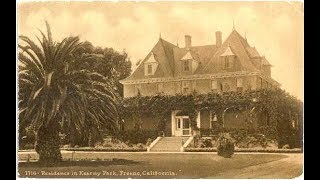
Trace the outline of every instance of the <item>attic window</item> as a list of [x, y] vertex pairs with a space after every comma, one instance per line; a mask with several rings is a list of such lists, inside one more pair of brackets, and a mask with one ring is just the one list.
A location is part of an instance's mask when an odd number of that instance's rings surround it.
[[219, 56], [221, 57], [224, 69], [227, 69], [232, 67], [233, 65], [234, 60], [236, 56], [235, 55], [232, 51], [229, 45], [224, 52], [225, 53], [223, 53]]
[[147, 60], [144, 63], [144, 72], [145, 76], [154, 75], [155, 72], [157, 68], [159, 63], [158, 62], [155, 58], [153, 53], [151, 53]]
[[230, 68], [230, 59], [228, 57], [224, 57], [224, 68]]
[[183, 71], [189, 71], [190, 69], [189, 65], [189, 61], [187, 60], [185, 60], [181, 63], [183, 63]]
[[148, 70], [148, 74], [152, 74], [152, 64], [148, 64], [147, 67]]

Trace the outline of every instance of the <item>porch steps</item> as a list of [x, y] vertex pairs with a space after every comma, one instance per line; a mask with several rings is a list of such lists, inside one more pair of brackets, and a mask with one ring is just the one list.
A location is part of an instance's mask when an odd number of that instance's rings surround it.
[[162, 137], [150, 150], [150, 152], [180, 152], [180, 150], [183, 144], [181, 143], [185, 143], [188, 139], [190, 137]]

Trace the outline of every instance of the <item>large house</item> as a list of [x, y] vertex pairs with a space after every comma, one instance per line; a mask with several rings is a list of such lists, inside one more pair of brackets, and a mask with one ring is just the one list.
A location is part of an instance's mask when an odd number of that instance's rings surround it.
[[[139, 94], [142, 96], [152, 96], [158, 94], [170, 95], [191, 93], [195, 91], [201, 94], [205, 94], [211, 92], [221, 93], [222, 92], [234, 91], [257, 90], [263, 88], [279, 88], [280, 84], [271, 77], [271, 65], [264, 56], [261, 56], [254, 47], [250, 46], [246, 38], [244, 38], [234, 29], [224, 42], [222, 40], [222, 32], [216, 31], [216, 43], [211, 45], [193, 46], [190, 34], [185, 36], [185, 47], [180, 47], [164, 40], [160, 37], [158, 41], [133, 73], [127, 78], [121, 81], [124, 86], [124, 97], [133, 97]], [[181, 115], [176, 111], [172, 111], [172, 121], [168, 134], [171, 136], [190, 136], [189, 116]], [[197, 125], [201, 128], [208, 128], [212, 126], [211, 122], [217, 119], [214, 112], [198, 112]], [[230, 121], [226, 121], [226, 126], [241, 126], [241, 122], [234, 120], [234, 114], [230, 113], [229, 116]], [[143, 123], [144, 128], [152, 128], [154, 123], [151, 118], [146, 118]], [[225, 118], [228, 119], [228, 114]]]

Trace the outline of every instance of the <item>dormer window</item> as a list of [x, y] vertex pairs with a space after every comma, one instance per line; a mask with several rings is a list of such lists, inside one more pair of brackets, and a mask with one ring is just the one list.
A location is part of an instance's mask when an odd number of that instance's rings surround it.
[[225, 56], [224, 59], [224, 67], [225, 69], [230, 68], [230, 63], [231, 65], [230, 61], [232, 59], [229, 59], [229, 57]]
[[148, 64], [147, 66], [148, 70], [148, 74], [152, 74], [152, 64]]
[[188, 60], [184, 60], [183, 63], [183, 71], [185, 71], [185, 72], [190, 70], [189, 63], [189, 61]]
[[144, 63], [144, 70], [145, 76], [154, 75], [154, 73], [155, 73], [158, 66], [158, 61], [156, 61], [156, 60], [153, 53], [151, 51], [151, 53], [148, 58]]
[[197, 69], [199, 62], [192, 57], [191, 52], [190, 50], [180, 59], [182, 64], [182, 72], [190, 72], [195, 73], [193, 72]]
[[232, 51], [229, 45], [227, 48], [220, 56], [222, 60], [223, 66], [224, 69], [228, 69], [233, 67], [234, 61], [236, 56], [235, 55]]

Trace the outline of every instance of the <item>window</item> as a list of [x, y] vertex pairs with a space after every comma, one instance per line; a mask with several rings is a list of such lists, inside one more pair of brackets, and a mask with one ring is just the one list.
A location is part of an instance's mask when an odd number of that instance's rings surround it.
[[223, 86], [223, 91], [229, 91], [230, 89], [230, 87], [228, 83], [225, 83]]
[[117, 123], [119, 123], [119, 127], [120, 131], [124, 131], [124, 123], [125, 125], [124, 121], [125, 122], [123, 118], [122, 120]]
[[177, 124], [177, 129], [180, 129], [181, 127], [181, 119], [179, 118], [176, 119], [177, 121], [176, 120]]
[[216, 80], [212, 80], [211, 83], [211, 89], [214, 90], [218, 89], [218, 84]]
[[157, 92], [159, 93], [163, 92], [163, 83], [158, 83], [157, 86]]
[[184, 93], [185, 94], [190, 92], [190, 83], [191, 82], [186, 81], [182, 82], [182, 93]]
[[230, 62], [228, 57], [224, 57], [224, 67], [225, 69], [230, 68]]
[[189, 71], [190, 70], [189, 66], [189, 62], [190, 61], [186, 60], [182, 62], [183, 64], [183, 71]]
[[214, 128], [216, 126], [217, 122], [218, 121], [217, 116], [215, 112], [210, 111], [210, 129]]
[[243, 89], [243, 79], [242, 78], [238, 78], [237, 81], [237, 89], [238, 91], [242, 91]]
[[148, 74], [152, 74], [152, 64], [148, 64], [148, 66], [147, 64], [148, 72], [147, 70]]
[[187, 129], [190, 128], [190, 123], [189, 118], [183, 118], [183, 129]]
[[293, 120], [291, 120], [292, 128], [295, 128], [295, 121]]
[[189, 87], [185, 87], [184, 86], [183, 91], [184, 94], [189, 92]]
[[154, 75], [154, 74], [156, 71], [159, 64], [157, 60], [156, 61], [155, 56], [152, 51], [151, 53], [144, 63], [144, 72], [145, 76]]
[[224, 69], [227, 69], [232, 68], [236, 58], [236, 56], [232, 55], [230, 56], [224, 56], [222, 57], [223, 61], [222, 61]]
[[142, 88], [141, 84], [136, 84], [135, 87], [135, 94], [138, 95], [140, 94], [141, 96], [141, 86]]

